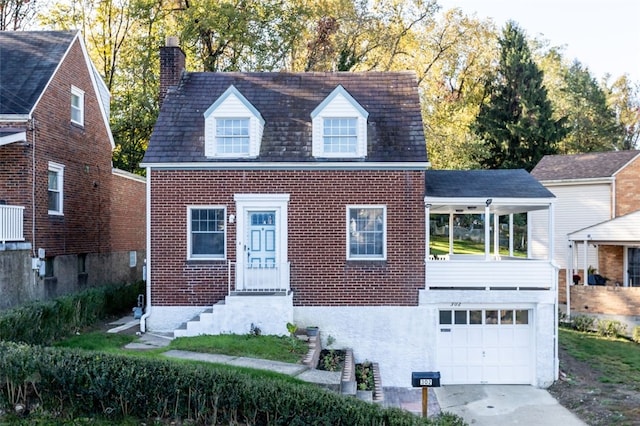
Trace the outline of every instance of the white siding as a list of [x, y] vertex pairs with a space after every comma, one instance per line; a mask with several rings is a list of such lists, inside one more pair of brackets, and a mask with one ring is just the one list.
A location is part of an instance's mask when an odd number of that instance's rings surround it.
[[[554, 262], [561, 268], [566, 268], [569, 250], [567, 234], [612, 219], [611, 204], [611, 185], [606, 183], [599, 184], [568, 185], [545, 185], [557, 198], [555, 206], [555, 234], [554, 238], [555, 248]], [[548, 212], [536, 211], [529, 213], [529, 223], [531, 227], [531, 238], [530, 243], [533, 257], [542, 257], [546, 251], [546, 236], [548, 228]], [[588, 264], [597, 267], [597, 250], [589, 250]], [[579, 265], [583, 265], [583, 254], [581, 249], [579, 253]]]

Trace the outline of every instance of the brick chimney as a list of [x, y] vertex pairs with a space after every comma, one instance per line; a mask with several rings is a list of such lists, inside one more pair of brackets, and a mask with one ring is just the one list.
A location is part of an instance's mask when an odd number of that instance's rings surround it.
[[161, 105], [168, 91], [177, 86], [180, 80], [182, 73], [185, 69], [185, 62], [186, 56], [178, 44], [178, 38], [174, 36], [166, 37], [165, 46], [160, 48], [160, 76], [159, 99], [159, 104]]

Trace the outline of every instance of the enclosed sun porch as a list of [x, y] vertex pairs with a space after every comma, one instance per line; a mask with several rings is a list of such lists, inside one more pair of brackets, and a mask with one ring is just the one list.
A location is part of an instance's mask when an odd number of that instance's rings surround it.
[[[463, 171], [431, 170], [426, 173], [425, 199], [426, 235], [426, 289], [459, 290], [555, 290], [557, 283], [557, 269], [553, 264], [553, 209], [555, 197], [525, 170], [481, 170]], [[534, 234], [530, 223], [532, 211], [546, 211], [548, 215], [548, 225], [546, 232]]]

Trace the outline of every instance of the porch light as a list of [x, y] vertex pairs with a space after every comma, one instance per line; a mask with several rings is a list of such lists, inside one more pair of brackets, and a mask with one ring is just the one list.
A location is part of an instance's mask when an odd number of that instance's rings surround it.
[[486, 200], [486, 206], [489, 207], [491, 205], [492, 201], [492, 199], [490, 198]]

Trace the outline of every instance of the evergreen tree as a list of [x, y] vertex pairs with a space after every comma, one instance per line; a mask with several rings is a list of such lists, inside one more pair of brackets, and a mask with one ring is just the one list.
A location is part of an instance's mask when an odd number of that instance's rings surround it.
[[556, 144], [565, 134], [562, 120], [555, 121], [552, 116], [552, 107], [543, 84], [543, 73], [535, 63], [523, 32], [512, 22], [508, 21], [499, 40], [500, 56], [496, 74], [485, 86], [489, 101], [482, 104], [472, 130], [485, 146], [479, 162], [484, 168], [523, 168], [530, 171], [544, 155], [556, 153]]

